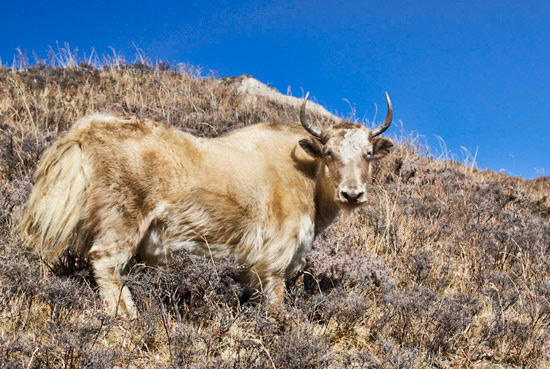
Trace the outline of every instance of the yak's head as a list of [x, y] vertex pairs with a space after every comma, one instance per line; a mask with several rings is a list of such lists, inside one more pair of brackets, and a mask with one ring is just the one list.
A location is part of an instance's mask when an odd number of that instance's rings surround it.
[[371, 130], [360, 124], [345, 122], [339, 123], [322, 131], [307, 122], [305, 108], [307, 101], [307, 94], [301, 108], [300, 115], [301, 124], [313, 137], [300, 140], [300, 146], [310, 155], [322, 161], [319, 174], [325, 183], [329, 186], [329, 190], [334, 192], [334, 200], [341, 208], [353, 208], [367, 201], [367, 185], [369, 178], [370, 162], [381, 158], [388, 154], [393, 146], [392, 140], [378, 136], [388, 128], [392, 121], [392, 106], [388, 94], [386, 93], [388, 109], [385, 122], [375, 129]]

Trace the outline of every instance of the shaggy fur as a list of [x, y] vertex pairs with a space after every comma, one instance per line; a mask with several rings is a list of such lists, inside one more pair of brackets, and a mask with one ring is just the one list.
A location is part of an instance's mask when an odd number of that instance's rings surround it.
[[[198, 138], [157, 122], [102, 114], [96, 114], [80, 119], [69, 132], [45, 153], [36, 172], [36, 185], [27, 204], [21, 227], [24, 237], [45, 259], [55, 260], [67, 247], [89, 258], [102, 296], [109, 310], [132, 317], [137, 314], [129, 290], [121, 283], [120, 276], [128, 262], [136, 254], [150, 264], [163, 264], [175, 251], [184, 250], [214, 258], [233, 255], [239, 263], [248, 267], [247, 283], [252, 287], [269, 292], [276, 303], [283, 300], [284, 280], [304, 266], [306, 253], [311, 249], [314, 237], [332, 221], [340, 208], [352, 208], [366, 201], [369, 161], [386, 155], [392, 147], [391, 140], [371, 137], [367, 128], [357, 125], [336, 126], [323, 131], [323, 144], [296, 125], [276, 123], [254, 125], [213, 139]], [[352, 201], [342, 194], [350, 189], [362, 195]]]

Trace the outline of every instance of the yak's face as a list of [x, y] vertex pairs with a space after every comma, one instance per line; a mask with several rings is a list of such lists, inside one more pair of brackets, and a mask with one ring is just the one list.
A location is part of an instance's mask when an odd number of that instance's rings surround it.
[[319, 139], [312, 137], [308, 139], [301, 140], [300, 144], [308, 154], [321, 160], [323, 169], [319, 174], [324, 176], [325, 183], [330, 184], [333, 191], [334, 200], [341, 208], [352, 208], [362, 204], [367, 200], [367, 187], [369, 176], [370, 161], [380, 159], [390, 151], [393, 146], [392, 140], [380, 137], [372, 137], [372, 131], [361, 125], [350, 123], [340, 123], [322, 132]]
[[314, 127], [307, 122], [305, 108], [308, 96], [307, 94], [300, 111], [300, 120], [305, 130], [311, 134], [309, 138], [300, 140], [301, 147], [310, 155], [321, 160], [322, 169], [319, 174], [322, 178], [324, 183], [330, 186], [326, 190], [333, 191], [334, 201], [342, 208], [353, 208], [367, 201], [367, 185], [370, 167], [370, 161], [382, 158], [387, 155], [393, 146], [392, 141], [378, 136], [386, 130], [392, 122], [393, 110], [389, 96], [386, 92], [386, 97], [388, 109], [385, 122], [372, 131], [361, 125], [348, 122], [340, 123], [322, 131]]

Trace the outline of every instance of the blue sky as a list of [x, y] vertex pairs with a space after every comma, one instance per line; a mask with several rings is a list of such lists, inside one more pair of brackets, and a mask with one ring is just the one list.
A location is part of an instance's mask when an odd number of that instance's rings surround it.
[[[472, 153], [477, 152], [477, 167], [533, 178], [550, 172], [550, 1], [283, 1], [204, 1], [200, 2], [168, 1], [136, 1], [57, 2], [49, 1], [5, 2], [2, 6], [4, 16], [0, 25], [0, 57], [4, 65], [11, 64], [17, 48], [45, 59], [48, 47], [67, 42], [81, 53], [90, 53], [93, 47], [99, 54], [109, 54], [111, 47], [132, 61], [138, 47], [152, 60], [189, 63], [222, 77], [248, 73], [283, 92], [290, 86], [294, 96], [302, 96], [301, 89], [308, 90], [317, 101], [333, 112], [349, 116], [351, 103], [360, 119], [373, 120], [376, 104], [383, 109], [375, 119], [382, 120], [385, 113], [383, 91], [389, 91], [395, 108], [394, 122], [401, 121], [406, 132], [413, 131], [423, 136], [436, 155], [441, 152], [437, 137], [442, 137], [449, 151], [462, 161], [464, 147]], [[396, 124], [389, 133], [400, 134], [400, 129]]]

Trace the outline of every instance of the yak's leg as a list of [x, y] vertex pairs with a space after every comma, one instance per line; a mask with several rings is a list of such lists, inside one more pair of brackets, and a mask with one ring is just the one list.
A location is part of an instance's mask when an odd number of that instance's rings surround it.
[[270, 310], [275, 311], [285, 309], [284, 301], [285, 297], [285, 279], [278, 273], [268, 268], [266, 264], [259, 263], [248, 271], [248, 281], [250, 286], [263, 293], [266, 298]]
[[284, 278], [278, 277], [272, 276], [274, 277], [266, 278], [265, 282], [264, 290], [267, 294], [269, 300], [268, 300], [271, 305], [278, 306], [284, 306], [285, 290], [285, 282]]
[[263, 282], [264, 292], [267, 296], [267, 310], [271, 316], [279, 321], [283, 322], [288, 316], [288, 312], [287, 307], [285, 304], [285, 279], [280, 276], [272, 275], [272, 276], [265, 278]]
[[120, 277], [126, 265], [133, 255], [128, 249], [122, 249], [115, 246], [105, 247], [100, 243], [95, 243], [88, 255], [93, 268], [95, 279], [99, 287], [100, 294], [106, 306], [108, 312], [114, 315], [119, 314], [126, 318], [133, 319], [137, 317], [137, 312], [129, 290], [127, 286], [123, 285]]

